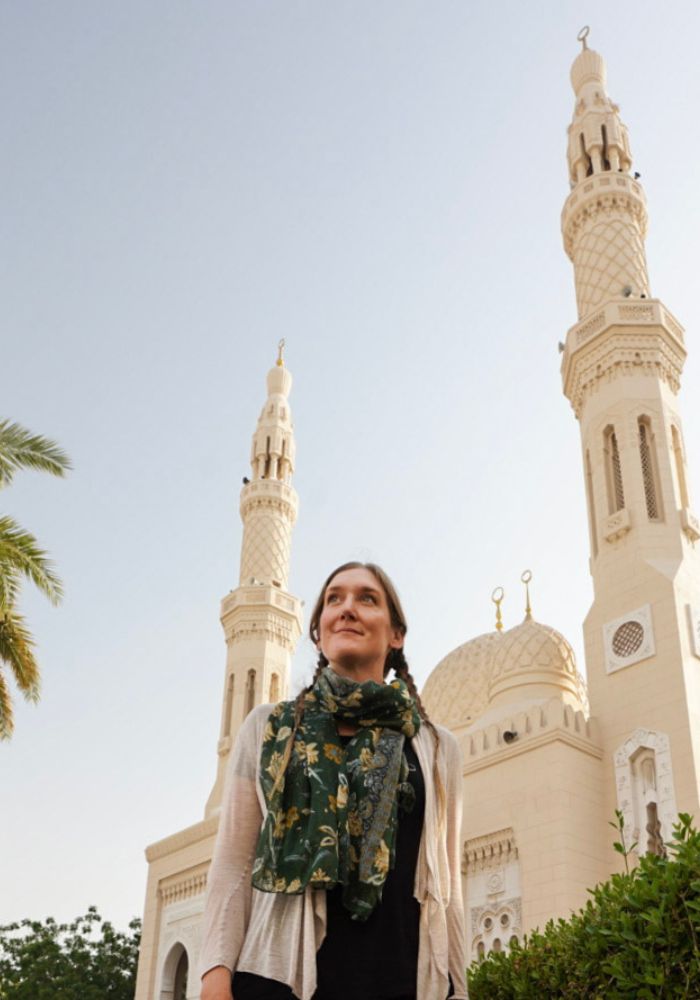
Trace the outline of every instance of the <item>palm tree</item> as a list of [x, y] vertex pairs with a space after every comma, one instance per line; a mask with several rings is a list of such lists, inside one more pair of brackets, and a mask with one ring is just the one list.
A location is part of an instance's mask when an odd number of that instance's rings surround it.
[[[14, 730], [12, 704], [7, 682], [2, 670], [3, 665], [9, 667], [19, 690], [27, 700], [38, 701], [40, 684], [39, 669], [34, 654], [34, 641], [24, 618], [16, 608], [22, 579], [28, 578], [56, 605], [62, 597], [62, 585], [45, 552], [32, 534], [26, 531], [10, 516], [0, 516], [0, 739], [8, 739]], [[62, 477], [71, 466], [68, 457], [53, 441], [32, 433], [18, 424], [3, 419], [0, 423], [0, 489], [9, 485], [17, 471], [25, 468], [41, 470]]]

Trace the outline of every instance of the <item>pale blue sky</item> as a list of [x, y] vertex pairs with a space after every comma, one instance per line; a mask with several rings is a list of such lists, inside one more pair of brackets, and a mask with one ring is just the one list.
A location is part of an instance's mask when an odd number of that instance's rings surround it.
[[[591, 23], [590, 44], [607, 58], [610, 95], [620, 104], [649, 201], [651, 224], [647, 248], [652, 289], [687, 328], [689, 351], [681, 403], [693, 486], [700, 457], [700, 311], [695, 293], [700, 225], [697, 43], [700, 6], [644, 2], [315, 2], [21, 2], [0, 4], [0, 85], [4, 117], [2, 287], [5, 372], [2, 413], [62, 442], [76, 469], [65, 483], [28, 473], [2, 495], [2, 507], [36, 532], [55, 557], [66, 584], [66, 601], [57, 611], [27, 590], [23, 603], [40, 644], [45, 686], [39, 707], [17, 705], [17, 736], [0, 750], [0, 919], [74, 916], [92, 903], [120, 925], [141, 912], [145, 887], [144, 846], [199, 819], [214, 777], [225, 655], [218, 602], [237, 582], [240, 537], [238, 493], [277, 340], [286, 337], [296, 435], [300, 518], [294, 534], [290, 590], [309, 603], [330, 567], [350, 557], [373, 557], [394, 576], [410, 617], [408, 656], [420, 683], [449, 649], [493, 626], [490, 590], [504, 585], [506, 626], [522, 618], [521, 570], [532, 568], [534, 615], [564, 632], [582, 662], [581, 624], [591, 597], [578, 426], [560, 387], [558, 342], [576, 319], [572, 272], [561, 245], [558, 217], [568, 190], [564, 143], [574, 101], [567, 76], [582, 23]], [[307, 676], [313, 656], [303, 641], [293, 662], [295, 687]]]

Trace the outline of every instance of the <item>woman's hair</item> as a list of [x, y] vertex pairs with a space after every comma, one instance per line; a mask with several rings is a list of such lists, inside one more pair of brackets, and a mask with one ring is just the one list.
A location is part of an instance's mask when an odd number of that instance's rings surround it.
[[[407, 631], [407, 623], [397, 591], [387, 573], [376, 564], [351, 561], [343, 564], [332, 571], [324, 582], [311, 614], [309, 625], [309, 637], [318, 650], [317, 666], [310, 684], [302, 689], [295, 700], [293, 730], [286, 744], [283, 760], [275, 786], [281, 785], [292, 752], [295, 736], [303, 717], [306, 697], [329, 662], [318, 646], [320, 637], [319, 628], [327, 588], [335, 577], [342, 572], [353, 569], [365, 569], [375, 577], [385, 596], [389, 610], [391, 626], [405, 636]], [[384, 665], [384, 678], [392, 670], [406, 685], [415, 702], [421, 719], [431, 731], [435, 745], [434, 778], [438, 794], [439, 812], [443, 812], [445, 796], [437, 765], [437, 753], [440, 741], [438, 731], [429, 718], [422, 704], [402, 648], [392, 649], [388, 652]]]

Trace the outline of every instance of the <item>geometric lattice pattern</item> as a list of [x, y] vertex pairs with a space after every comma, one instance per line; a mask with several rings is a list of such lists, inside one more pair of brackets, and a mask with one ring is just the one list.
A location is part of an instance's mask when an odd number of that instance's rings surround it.
[[624, 623], [616, 630], [612, 639], [612, 647], [614, 654], [618, 657], [622, 658], [630, 656], [634, 653], [641, 647], [644, 637], [644, 627], [637, 621], [630, 620]]
[[645, 422], [640, 420], [639, 425], [639, 445], [647, 515], [650, 520], [657, 520], [659, 516], [651, 452], [647, 432], [647, 426]]
[[575, 251], [575, 273], [578, 313], [581, 318], [610, 298], [620, 298], [626, 285], [633, 289], [635, 296], [649, 293], [644, 244], [641, 233], [634, 221], [616, 216], [599, 222], [581, 236]]
[[431, 720], [449, 728], [455, 728], [473, 723], [485, 710], [488, 704], [488, 691], [492, 654], [493, 650], [503, 641], [499, 632], [491, 632], [474, 638], [449, 653], [432, 671], [421, 692], [421, 700]]
[[286, 588], [289, 567], [291, 532], [291, 524], [279, 514], [261, 512], [249, 512], [245, 520], [244, 535], [241, 556], [241, 567], [240, 582], [245, 585], [249, 584], [251, 579], [268, 585], [274, 580]]

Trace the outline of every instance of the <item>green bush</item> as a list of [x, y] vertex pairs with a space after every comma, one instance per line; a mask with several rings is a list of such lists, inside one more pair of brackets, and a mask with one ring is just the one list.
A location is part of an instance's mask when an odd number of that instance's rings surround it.
[[[655, 1000], [659, 998], [700, 999], [700, 833], [693, 828], [690, 815], [680, 814], [666, 858], [646, 854], [634, 870], [615, 875], [591, 891], [592, 899], [568, 920], [550, 921], [542, 932], [534, 931], [521, 945], [514, 944], [509, 953], [492, 954], [468, 970], [471, 1000], [610, 1000]], [[614, 846], [626, 858], [632, 848], [626, 850], [623, 842]], [[619, 830], [622, 834], [622, 820], [618, 813]]]

